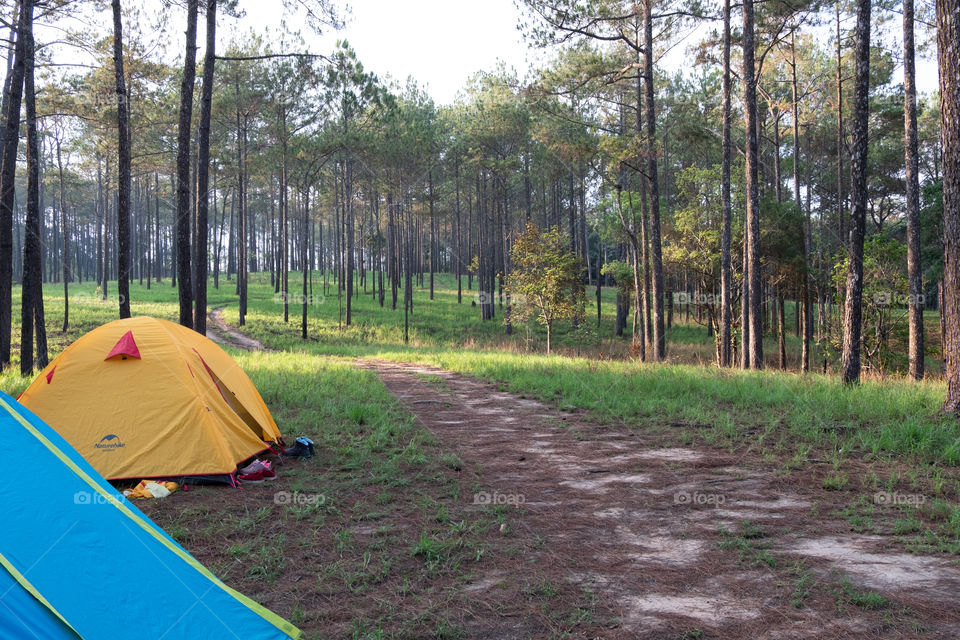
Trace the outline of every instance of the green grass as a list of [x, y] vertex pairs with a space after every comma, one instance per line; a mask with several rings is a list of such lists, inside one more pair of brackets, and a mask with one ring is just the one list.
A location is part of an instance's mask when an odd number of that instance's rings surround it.
[[794, 587], [791, 599], [791, 603], [796, 609], [804, 608], [817, 583], [812, 571], [803, 560], [799, 560], [789, 569], [794, 581]]
[[877, 610], [887, 608], [891, 603], [886, 597], [872, 590], [862, 589], [858, 587], [845, 575], [841, 575], [838, 589], [834, 592], [837, 598], [838, 605], [842, 607], [843, 603], [846, 602], [860, 608], [870, 610]]
[[[960, 435], [957, 423], [937, 414], [945, 388], [939, 381], [868, 380], [856, 388], [843, 387], [833, 375], [727, 371], [692, 363], [711, 361], [713, 345], [702, 326], [682, 323], [679, 311], [669, 335], [671, 364], [644, 364], [626, 358], [630, 338], [613, 338], [613, 291], [605, 290], [601, 327], [595, 328], [595, 306], [587, 310], [592, 335], [559, 327], [554, 339], [559, 355], [543, 356], [543, 331], [519, 325], [506, 337], [502, 320], [483, 322], [468, 290], [458, 305], [452, 278], [440, 276], [434, 301], [423, 288], [415, 291], [409, 343], [403, 343], [403, 311], [380, 307], [370, 294], [355, 298], [353, 325], [342, 324], [343, 300], [324, 292], [318, 275], [308, 313], [308, 340], [300, 339], [300, 305], [291, 305], [288, 323], [264, 273], [253, 275], [247, 333], [280, 352], [231, 352], [255, 383], [286, 434], [312, 436], [322, 454], [310, 467], [283, 469], [288, 490], [324, 499], [233, 511], [217, 506], [187, 506], [160, 501], [145, 508], [171, 535], [191, 549], [217, 543], [201, 560], [239, 589], [256, 594], [261, 585], [280, 585], [295, 568], [286, 557], [292, 548], [316, 553], [312, 589], [318, 598], [355, 598], [349, 633], [355, 637], [460, 637], [456, 599], [417, 598], [412, 610], [399, 611], [371, 593], [430, 594], [436, 580], [458, 580], [491, 551], [485, 536], [510, 534], [509, 512], [496, 506], [466, 516], [455, 475], [465, 466], [459, 455], [441, 450], [436, 440], [399, 407], [374, 373], [353, 366], [357, 356], [426, 363], [497, 383], [501, 389], [567, 409], [581, 408], [596, 420], [681, 438], [683, 442], [752, 449], [795, 469], [818, 456], [834, 463], [820, 482], [841, 494], [853, 490], [930, 491], [935, 498], [911, 512], [860, 500], [843, 512], [854, 530], [872, 531], [882, 523], [917, 552], [960, 553], [960, 508], [956, 506]], [[51, 358], [85, 332], [118, 316], [115, 303], [101, 302], [94, 286], [71, 284], [71, 327], [62, 333], [63, 290], [47, 285], [45, 303]], [[743, 522], [738, 533], [722, 532], [721, 548], [737, 551], [743, 563], [776, 568], [760, 527]], [[132, 312], [176, 320], [176, 292], [167, 281], [148, 289], [132, 285]], [[870, 485], [843, 466], [847, 459], [908, 461], [907, 471]], [[220, 291], [209, 289], [210, 308], [226, 304], [224, 319], [236, 326], [237, 310], [232, 284], [222, 280]], [[869, 609], [886, 607], [885, 600], [850, 586], [838, 588], [838, 601]], [[284, 612], [308, 629], [325, 629], [324, 613], [300, 606], [297, 600]], [[531, 579], [523, 589], [538, 608], [555, 599], [556, 584]], [[803, 606], [815, 582], [803, 567], [794, 570], [793, 606]], [[12, 368], [0, 373], [0, 388], [16, 396], [32, 380], [18, 375], [16, 356]], [[589, 595], [573, 611], [557, 612], [573, 621], [592, 621], [594, 597]], [[286, 535], [285, 526], [308, 526], [316, 533], [302, 540]], [[420, 379], [443, 393], [447, 388], [443, 378], [427, 374]], [[400, 530], [389, 524], [401, 514], [415, 518], [413, 526]], [[787, 345], [794, 356], [800, 343], [790, 334]], [[376, 535], [356, 535], [358, 523]]]
[[[666, 423], [678, 426], [692, 425], [693, 435], [709, 443], [752, 441], [766, 451], [787, 455], [815, 447], [833, 454], [907, 458], [917, 463], [960, 464], [960, 426], [937, 413], [945, 391], [942, 381], [917, 383], [903, 379], [867, 380], [855, 388], [846, 388], [832, 375], [720, 370], [712, 366], [647, 364], [611, 356], [625, 353], [629, 338], [613, 338], [613, 290], [604, 290], [602, 326], [595, 328], [595, 307], [587, 308], [588, 325], [595, 334], [591, 344], [585, 344], [580, 334], [560, 325], [555, 338], [560, 355], [541, 355], [543, 333], [538, 327], [514, 327], [514, 336], [506, 336], [502, 318], [483, 323], [471, 302], [475, 293], [464, 289], [462, 304], [458, 304], [453, 277], [440, 275], [434, 301], [425, 289], [415, 289], [409, 344], [403, 342], [403, 311], [390, 309], [390, 292], [382, 309], [370, 293], [354, 297], [352, 326], [343, 325], [344, 301], [331, 286], [325, 293], [321, 274], [314, 274], [314, 288], [308, 311], [308, 340], [301, 340], [299, 323], [302, 304], [291, 303], [289, 322], [283, 322], [283, 307], [264, 274], [254, 274], [250, 286], [250, 310], [244, 330], [273, 348], [319, 355], [366, 356], [426, 363], [502, 384], [504, 389], [554, 404], [585, 409], [599, 421], [620, 421], [637, 428], [657, 428]], [[100, 301], [93, 284], [71, 285], [71, 329], [65, 334], [59, 331], [63, 307], [61, 289], [47, 285], [45, 301], [51, 357], [86, 331], [117, 316], [114, 303]], [[677, 310], [669, 337], [674, 360], [709, 358], [713, 346], [703, 326], [679, 324], [684, 314]], [[166, 280], [149, 290], [134, 282], [131, 293], [133, 312], [176, 319], [176, 292]], [[236, 325], [237, 311], [232, 284], [222, 279], [220, 291], [210, 288], [210, 307], [225, 305], [225, 320]], [[15, 395], [29, 383], [17, 374], [14, 368], [0, 374], [0, 388]], [[372, 408], [360, 403], [351, 409], [351, 420], [363, 422]], [[578, 347], [592, 357], [575, 357]], [[443, 380], [428, 380], [442, 390]], [[291, 274], [291, 283], [299, 282], [298, 274]]]
[[718, 546], [724, 550], [734, 550], [738, 552], [739, 561], [752, 567], [766, 566], [774, 570], [778, 565], [777, 561], [768, 550], [769, 544], [763, 539], [767, 536], [760, 526], [748, 521], [743, 521], [740, 525], [739, 533], [732, 532], [723, 527], [720, 528], [721, 540]]
[[[584, 408], [600, 421], [622, 421], [634, 427], [647, 428], [669, 423], [707, 425], [706, 441], [756, 440], [776, 452], [794, 451], [805, 444], [828, 450], [884, 457], [907, 457], [916, 461], [956, 465], [960, 460], [960, 431], [956, 422], [937, 414], [945, 389], [941, 381], [917, 383], [899, 378], [867, 380], [856, 388], [846, 388], [832, 375], [719, 370], [712, 366], [646, 364], [614, 356], [625, 356], [629, 338], [613, 339], [613, 291], [606, 291], [602, 327], [595, 328], [595, 307], [587, 310], [588, 323], [596, 335], [592, 343], [577, 342], [579, 335], [560, 326], [556, 339], [560, 355], [542, 355], [542, 331], [536, 327], [514, 327], [514, 336], [506, 337], [502, 319], [482, 322], [467, 290], [460, 305], [450, 276], [439, 277], [434, 301], [423, 288], [415, 290], [409, 345], [403, 342], [403, 311], [390, 309], [389, 291], [384, 309], [368, 294], [354, 298], [352, 326], [342, 324], [344, 302], [334, 295], [320, 296], [320, 277], [315, 284], [313, 303], [308, 308], [308, 340], [299, 338], [300, 305], [290, 305], [290, 322], [283, 322], [282, 309], [261, 273], [252, 287], [247, 332], [274, 348], [333, 355], [364, 356], [425, 363], [503, 384], [504, 389], [561, 406]], [[679, 324], [683, 314], [677, 312], [669, 337], [671, 357], [711, 363], [712, 341], [702, 326]], [[234, 325], [237, 321], [236, 305], [225, 308], [225, 318]], [[578, 348], [591, 357], [576, 357]], [[800, 343], [791, 341], [791, 351]]]

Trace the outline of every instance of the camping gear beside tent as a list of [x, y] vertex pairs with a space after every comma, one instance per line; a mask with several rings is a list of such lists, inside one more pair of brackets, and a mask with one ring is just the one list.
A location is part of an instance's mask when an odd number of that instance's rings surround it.
[[104, 480], [61, 436], [8, 396], [0, 392], [0, 428], [10, 449], [31, 462], [31, 474], [8, 474], [0, 485], [0, 506], [4, 514], [4, 526], [0, 528], [0, 638], [48, 638], [60, 640], [114, 640], [120, 638], [243, 638], [247, 640], [277, 640], [300, 637], [298, 628], [224, 584]]
[[192, 330], [161, 319], [142, 316], [110, 322], [83, 335], [51, 362], [18, 399], [58, 432], [104, 477], [111, 480], [148, 478], [217, 477], [232, 480], [238, 464], [267, 449], [271, 443], [282, 444], [279, 429], [254, 385], [234, 360], [215, 343]]
[[304, 436], [297, 437], [293, 446], [283, 451], [283, 455], [290, 457], [302, 457], [307, 459], [312, 458], [315, 454], [315, 450], [314, 443], [311, 439]]

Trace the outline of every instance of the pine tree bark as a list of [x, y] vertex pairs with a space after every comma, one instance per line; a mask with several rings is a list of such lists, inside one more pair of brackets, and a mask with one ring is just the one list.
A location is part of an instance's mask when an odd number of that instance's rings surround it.
[[650, 244], [652, 275], [653, 317], [653, 354], [656, 361], [665, 360], [666, 342], [664, 326], [664, 280], [662, 259], [658, 167], [656, 148], [656, 121], [654, 100], [653, 45], [652, 18], [653, 0], [644, 0], [644, 36], [645, 44], [644, 65], [646, 97], [645, 103], [648, 164], [648, 177], [650, 192]]
[[114, 33], [113, 42], [113, 55], [118, 125], [118, 198], [117, 219], [118, 241], [118, 290], [119, 314], [121, 318], [130, 318], [129, 282], [130, 264], [130, 210], [131, 188], [131, 159], [128, 104], [123, 64], [122, 23], [120, 0], [112, 0], [113, 24]]
[[785, 306], [786, 302], [783, 296], [778, 294], [774, 302], [778, 310], [778, 362], [780, 370], [785, 370], [787, 366], [787, 362], [785, 338], [786, 331], [785, 316]]
[[842, 55], [841, 42], [840, 6], [839, 0], [836, 5], [836, 102], [837, 136], [836, 140], [837, 150], [837, 195], [838, 237], [841, 244], [847, 243], [845, 218], [844, 169], [844, 134], [843, 101]]
[[162, 279], [162, 269], [164, 257], [163, 244], [161, 240], [160, 217], [160, 207], [159, 178], [158, 173], [154, 171], [154, 214], [155, 218], [154, 231], [154, 247], [155, 245], [154, 259], [151, 270], [153, 276], [158, 284]]
[[67, 332], [69, 325], [69, 283], [70, 279], [68, 231], [64, 192], [64, 177], [60, 138], [58, 136], [55, 141], [59, 183], [59, 198], [58, 207], [60, 212], [62, 248], [62, 273], [64, 297], [64, 315], [62, 331]]
[[723, 15], [723, 98], [721, 189], [722, 223], [721, 236], [721, 316], [720, 339], [720, 367], [731, 367], [732, 343], [732, 319], [731, 294], [733, 282], [731, 255], [731, 222], [732, 214], [730, 184], [731, 160], [731, 116], [730, 25], [731, 0], [725, 0]]
[[27, 193], [24, 238], [23, 271], [21, 305], [21, 356], [20, 369], [23, 376], [29, 375], [34, 370], [34, 342], [36, 345], [36, 365], [42, 368], [47, 365], [47, 350], [43, 308], [42, 275], [42, 223], [40, 209], [40, 147], [37, 127], [34, 79], [35, 55], [35, 46], [33, 34], [33, 3], [25, 0], [21, 8], [25, 19], [20, 34], [24, 44], [24, 79], [23, 84], [27, 141]]
[[239, 74], [235, 74], [234, 81], [236, 104], [237, 150], [237, 206], [238, 210], [237, 251], [237, 292], [239, 299], [239, 317], [238, 324], [244, 327], [247, 308], [247, 272], [248, 264], [247, 259], [248, 239], [246, 204], [245, 158], [246, 142], [245, 129], [242, 124], [240, 107]]
[[757, 113], [755, 63], [754, 4], [753, 0], [743, 0], [743, 77], [746, 144], [746, 215], [748, 236], [747, 241], [747, 272], [749, 301], [743, 300], [749, 307], [749, 346], [744, 343], [743, 348], [749, 350], [749, 361], [751, 368], [759, 370], [764, 368], [763, 355], [763, 319], [761, 313], [761, 302], [759, 242], [760, 238], [759, 219]]
[[311, 266], [307, 264], [308, 252], [308, 234], [309, 228], [310, 186], [309, 179], [305, 179], [305, 189], [303, 206], [302, 227], [302, 241], [300, 251], [302, 279], [302, 299], [301, 338], [306, 340], [308, 333], [308, 303], [309, 299], [308, 290], [308, 283]]
[[957, 414], [960, 409], [960, 81], [956, 67], [960, 54], [960, 0], [936, 0], [940, 101], [941, 150], [943, 182], [943, 211], [945, 264], [942, 295], [940, 299], [943, 334], [943, 351], [945, 363], [946, 392], [943, 411], [949, 414]]
[[208, 268], [207, 249], [209, 197], [210, 124], [215, 62], [217, 0], [207, 0], [206, 13], [206, 39], [201, 94], [200, 117], [197, 156], [197, 216], [195, 270], [195, 291], [193, 327], [201, 335], [206, 335], [207, 291]]
[[[0, 159], [0, 370], [9, 365], [11, 352], [13, 258], [14, 253], [13, 236], [15, 197], [16, 165], [19, 141], [20, 116], [25, 68], [25, 56], [23, 38], [17, 35], [13, 55], [13, 65], [7, 75], [4, 97], [5, 104], [2, 155]], [[24, 30], [27, 10], [32, 14], [33, 0], [22, 0], [19, 7], [18, 32], [22, 34]]]
[[906, 202], [909, 305], [909, 336], [908, 351], [910, 376], [917, 380], [924, 378], [924, 334], [920, 224], [919, 167], [914, 32], [914, 0], [903, 0], [904, 78], [905, 154]]
[[346, 309], [345, 322], [348, 327], [352, 322], [352, 302], [354, 278], [354, 246], [355, 240], [353, 200], [352, 195], [352, 168], [349, 150], [345, 152], [344, 173], [344, 206], [346, 227], [345, 231], [346, 235], [345, 242], [346, 259], [345, 264], [346, 274]]
[[185, 55], [180, 94], [176, 187], [176, 255], [179, 302], [179, 321], [182, 326], [193, 328], [193, 297], [190, 223], [191, 214], [190, 199], [190, 139], [193, 105], [193, 94], [195, 81], [197, 20], [199, 0], [187, 0], [187, 22]]
[[433, 176], [432, 169], [428, 173], [428, 195], [429, 219], [429, 299], [434, 301], [435, 291], [435, 278], [434, 274], [437, 267], [437, 262], [436, 253], [437, 249], [435, 207]]
[[[812, 316], [810, 254], [811, 239], [810, 238], [811, 228], [808, 210], [804, 218], [803, 235], [803, 256], [801, 289], [800, 293], [802, 300], [802, 335], [801, 372], [810, 372], [810, 352], [813, 330]], [[793, 170], [795, 203], [799, 211], [803, 208], [800, 192], [800, 177], [799, 160], [801, 153], [799, 89], [797, 69], [796, 46], [796, 27], [791, 36], [791, 57], [793, 117]], [[809, 196], [809, 184], [806, 190]]]
[[843, 380], [845, 384], [859, 384], [861, 365], [861, 348], [864, 238], [867, 201], [867, 170], [869, 98], [869, 61], [871, 0], [857, 0], [858, 13], [856, 31], [856, 68], [854, 85], [855, 105], [853, 132], [854, 150], [851, 163], [851, 187], [852, 203], [844, 313], [844, 327], [842, 365]]

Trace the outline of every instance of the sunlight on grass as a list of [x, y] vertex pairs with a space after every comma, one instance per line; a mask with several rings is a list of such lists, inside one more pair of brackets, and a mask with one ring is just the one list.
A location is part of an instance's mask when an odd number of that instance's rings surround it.
[[[758, 433], [785, 433], [787, 438], [837, 450], [862, 451], [878, 455], [906, 455], [925, 462], [960, 463], [960, 433], [955, 422], [937, 415], [945, 386], [936, 380], [918, 383], [896, 378], [866, 381], [856, 388], [844, 388], [833, 376], [719, 370], [711, 366], [646, 364], [608, 357], [630, 341], [614, 338], [614, 292], [605, 290], [601, 328], [578, 333], [560, 327], [555, 338], [559, 349], [569, 355], [546, 356], [536, 353], [543, 339], [539, 327], [516, 326], [512, 337], [506, 336], [502, 319], [484, 323], [471, 303], [474, 293], [465, 289], [458, 305], [454, 278], [440, 274], [434, 300], [430, 301], [426, 289], [416, 289], [408, 345], [403, 344], [403, 311], [390, 309], [390, 291], [382, 309], [371, 291], [353, 299], [353, 325], [343, 326], [343, 301], [333, 286], [324, 291], [322, 275], [314, 274], [313, 295], [308, 297], [308, 340], [300, 339], [301, 298], [293, 296], [287, 323], [283, 321], [283, 307], [266, 274], [254, 274], [250, 286], [250, 308], [245, 331], [269, 347], [300, 354], [371, 357], [420, 362], [505, 384], [512, 391], [560, 405], [583, 407], [600, 421], [622, 421], [634, 427], [658, 427], [668, 424], [712, 425], [715, 432], [737, 440]], [[51, 358], [83, 333], [116, 317], [115, 304], [102, 300], [92, 283], [71, 286], [71, 328], [66, 334], [59, 331], [63, 309], [62, 292], [49, 286], [45, 300]], [[234, 354], [244, 366], [253, 365], [255, 371], [284, 373], [257, 383], [270, 406], [285, 405], [289, 393], [304, 391], [321, 360], [287, 354]], [[148, 289], [134, 282], [132, 286], [133, 313], [176, 319], [176, 291], [167, 280]], [[672, 348], [693, 360], [710, 362], [712, 341], [701, 326], [676, 324], [671, 331]], [[345, 361], [328, 388], [311, 390], [334, 407], [364, 375]], [[222, 306], [226, 322], [237, 325], [237, 309], [233, 283], [222, 281], [220, 290], [210, 289], [210, 308]], [[15, 367], [0, 374], [0, 387], [16, 396], [30, 383], [18, 374]], [[347, 416], [358, 425], [377, 420], [376, 409], [355, 405]], [[574, 357], [578, 348], [605, 359]], [[586, 313], [595, 326], [595, 306]], [[799, 343], [790, 335], [791, 349]], [[684, 318], [678, 309], [674, 321]]]

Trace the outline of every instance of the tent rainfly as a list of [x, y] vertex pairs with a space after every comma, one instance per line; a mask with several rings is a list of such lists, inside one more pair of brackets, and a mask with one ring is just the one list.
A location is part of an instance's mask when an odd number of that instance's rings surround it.
[[22, 394], [19, 401], [57, 431], [104, 477], [111, 480], [151, 478], [214, 477], [233, 481], [237, 464], [267, 449], [273, 443], [282, 444], [280, 431], [256, 388], [236, 362], [214, 342], [192, 330], [161, 319], [141, 316], [107, 323], [83, 335], [54, 359]]
[[58, 640], [115, 640], [121, 638], [165, 638], [270, 640], [297, 639], [301, 633], [296, 627], [223, 583], [119, 493], [54, 430], [7, 395], [0, 392], [0, 430], [13, 451], [30, 462], [31, 473], [9, 474], [0, 485], [0, 505], [5, 517], [0, 532], [0, 640], [39, 638]]

